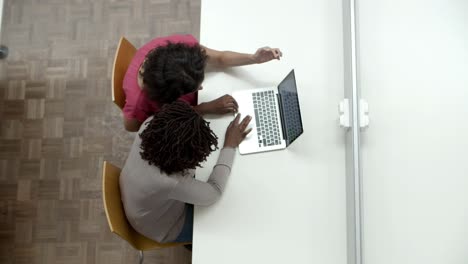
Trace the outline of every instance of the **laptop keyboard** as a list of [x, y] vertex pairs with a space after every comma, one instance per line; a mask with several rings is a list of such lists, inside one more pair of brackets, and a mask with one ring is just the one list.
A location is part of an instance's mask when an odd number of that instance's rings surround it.
[[259, 147], [273, 146], [281, 144], [280, 129], [280, 124], [278, 124], [278, 115], [275, 103], [276, 101], [276, 94], [272, 91], [264, 91], [252, 93], [252, 97], [254, 105], [255, 116], [257, 131], [258, 141]]

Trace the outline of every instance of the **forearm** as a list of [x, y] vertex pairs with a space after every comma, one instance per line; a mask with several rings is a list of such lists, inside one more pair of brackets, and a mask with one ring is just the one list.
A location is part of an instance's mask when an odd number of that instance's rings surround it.
[[224, 67], [229, 67], [247, 65], [256, 63], [253, 57], [253, 54], [240, 53], [231, 51], [222, 51], [217, 61], [216, 62], [217, 66]]
[[221, 150], [220, 155], [216, 164], [213, 169], [207, 182], [221, 194], [224, 190], [228, 177], [230, 174], [235, 153], [235, 148], [226, 147]]
[[186, 177], [182, 178], [174, 189], [169, 195], [169, 199], [173, 199], [196, 205], [208, 206], [216, 202], [221, 196], [223, 192], [231, 170], [231, 168], [235, 154], [235, 148], [223, 148], [221, 151], [217, 162], [207, 182], [203, 182], [190, 177]]
[[209, 110], [207, 108], [207, 104], [205, 103], [201, 103], [195, 106], [193, 106], [193, 109], [200, 115], [204, 115], [209, 113]]
[[253, 54], [249, 54], [230, 51], [221, 51], [210, 49], [206, 47], [202, 46], [205, 51], [208, 58], [207, 62], [211, 65], [218, 67], [227, 67], [238, 66], [263, 63], [275, 59], [279, 60], [282, 55], [281, 51], [279, 49], [266, 47], [260, 48]]

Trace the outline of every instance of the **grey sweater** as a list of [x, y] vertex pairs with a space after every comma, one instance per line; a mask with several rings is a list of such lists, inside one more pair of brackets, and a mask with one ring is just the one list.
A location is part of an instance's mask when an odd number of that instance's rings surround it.
[[230, 148], [225, 148], [221, 150], [218, 160], [207, 182], [200, 181], [193, 178], [194, 170], [178, 174], [168, 175], [160, 171], [158, 167], [151, 165], [140, 157], [141, 139], [139, 135], [146, 127], [150, 117], [143, 124], [135, 138], [128, 158], [125, 164], [120, 177], [120, 185], [122, 200], [127, 218], [129, 222], [135, 230], [149, 238], [162, 243], [174, 241], [181, 231], [185, 220], [186, 203], [206, 206], [212, 204], [218, 200], [224, 190], [232, 165], [236, 149]]

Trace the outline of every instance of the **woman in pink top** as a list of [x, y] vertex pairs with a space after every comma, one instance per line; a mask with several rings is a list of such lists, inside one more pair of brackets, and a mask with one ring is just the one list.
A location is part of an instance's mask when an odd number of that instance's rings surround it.
[[280, 50], [266, 47], [258, 49], [255, 54], [246, 54], [229, 51], [219, 51], [207, 48], [199, 44], [197, 40], [191, 35], [173, 35], [165, 37], [156, 38], [146, 44], [137, 51], [124, 77], [123, 86], [126, 97], [126, 102], [123, 110], [124, 116], [124, 125], [127, 131], [137, 131], [143, 122], [150, 116], [159, 111], [163, 104], [172, 102], [178, 99], [187, 102], [200, 114], [223, 114], [237, 111], [237, 102], [228, 94], [212, 101], [197, 104], [197, 92], [202, 88], [205, 66], [209, 64], [216, 67], [226, 67], [262, 63], [275, 59], [279, 59], [282, 55]]

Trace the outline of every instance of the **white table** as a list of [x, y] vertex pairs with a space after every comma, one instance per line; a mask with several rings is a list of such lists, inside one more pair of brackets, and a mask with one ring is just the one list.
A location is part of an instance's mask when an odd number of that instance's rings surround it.
[[[253, 52], [259, 47], [267, 45], [282, 48], [284, 59], [265, 64], [241, 67], [207, 74], [203, 90], [200, 94], [200, 102], [213, 99], [237, 89], [245, 89], [277, 85], [291, 69], [295, 69], [305, 132], [287, 150], [241, 156], [237, 154], [226, 190], [219, 202], [209, 207], [195, 207], [193, 264], [227, 263], [346, 263], [345, 143], [344, 133], [337, 124], [338, 111], [337, 104], [343, 97], [343, 54], [341, 1], [320, 0], [286, 1], [241, 0], [235, 1], [203, 0], [201, 16], [201, 44], [214, 49]], [[219, 137], [219, 146], [223, 145], [225, 129], [233, 117], [209, 118], [212, 128]], [[198, 178], [206, 180], [218, 155], [216, 151], [196, 174]]]

